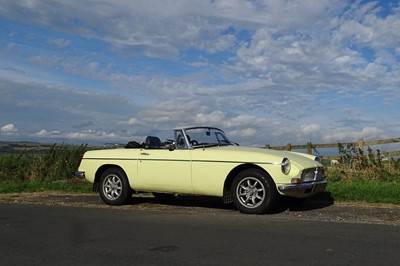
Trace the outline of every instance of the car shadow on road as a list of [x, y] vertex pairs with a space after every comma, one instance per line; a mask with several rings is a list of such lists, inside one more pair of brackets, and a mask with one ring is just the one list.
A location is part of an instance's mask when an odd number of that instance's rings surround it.
[[278, 202], [275, 207], [271, 212], [274, 213], [278, 213], [287, 211], [292, 212], [302, 212], [314, 210], [321, 209], [334, 205], [334, 199], [330, 192], [321, 192], [310, 198], [304, 199], [298, 199], [286, 197], [279, 197]]
[[[168, 199], [161, 200], [151, 196], [142, 197], [140, 196], [135, 196], [126, 204], [133, 205], [159, 205], [171, 207], [201, 208], [205, 208], [225, 210], [236, 211], [232, 203], [228, 204], [224, 204], [221, 199], [217, 197], [197, 196], [183, 196], [179, 195]], [[291, 212], [302, 212], [325, 208], [334, 204], [334, 199], [330, 192], [322, 192], [309, 199], [299, 199], [279, 197], [275, 206], [271, 209], [270, 214], [276, 214], [288, 211]]]
[[140, 204], [147, 205], [161, 205], [173, 207], [192, 207], [217, 209], [230, 210], [234, 210], [233, 204], [224, 204], [221, 199], [222, 198], [217, 197], [201, 196], [194, 196], [178, 195], [168, 199], [158, 199], [154, 197], [133, 197], [131, 201], [127, 203], [129, 204], [136, 205]]

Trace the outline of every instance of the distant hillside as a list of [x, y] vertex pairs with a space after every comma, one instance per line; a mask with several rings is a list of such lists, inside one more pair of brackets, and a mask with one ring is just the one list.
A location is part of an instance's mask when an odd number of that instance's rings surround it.
[[0, 153], [43, 153], [47, 151], [52, 147], [55, 145], [53, 144], [47, 144], [35, 142], [24, 141], [18, 142], [0, 141]]

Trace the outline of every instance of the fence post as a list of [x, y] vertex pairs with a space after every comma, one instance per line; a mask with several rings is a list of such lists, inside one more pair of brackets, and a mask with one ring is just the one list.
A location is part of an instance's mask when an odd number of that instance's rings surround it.
[[292, 149], [291, 144], [292, 143], [288, 143], [287, 146], [286, 150], [289, 151], [291, 151], [291, 147]]
[[308, 154], [312, 154], [312, 143], [311, 142], [307, 142], [307, 152]]
[[363, 151], [364, 142], [362, 138], [358, 140], [358, 149], [362, 151]]

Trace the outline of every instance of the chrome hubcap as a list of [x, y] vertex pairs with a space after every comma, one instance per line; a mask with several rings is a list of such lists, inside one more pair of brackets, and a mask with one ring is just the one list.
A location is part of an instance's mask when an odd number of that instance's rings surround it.
[[245, 177], [238, 185], [236, 191], [237, 197], [242, 205], [248, 208], [255, 208], [259, 206], [264, 202], [265, 196], [265, 189], [263, 184], [257, 179], [253, 177]]
[[121, 195], [122, 187], [121, 179], [117, 175], [111, 174], [107, 176], [106, 177], [103, 182], [103, 191], [105, 196], [111, 200], [115, 200], [116, 199]]

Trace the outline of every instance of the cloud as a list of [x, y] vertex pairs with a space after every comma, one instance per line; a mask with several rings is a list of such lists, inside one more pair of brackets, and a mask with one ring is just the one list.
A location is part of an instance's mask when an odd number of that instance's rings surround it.
[[355, 129], [350, 127], [347, 127], [343, 128], [338, 128], [333, 132], [326, 133], [323, 137], [323, 141], [330, 143], [333, 143], [343, 141], [356, 141], [359, 139], [382, 139], [389, 138], [387, 137], [389, 136], [385, 135], [385, 131], [379, 128], [373, 127], [365, 127], [359, 130], [355, 130]]
[[0, 132], [4, 134], [13, 134], [17, 132], [19, 130], [13, 125], [15, 124], [7, 124], [0, 128]]
[[118, 140], [119, 136], [114, 132], [108, 132], [100, 130], [94, 131], [96, 130], [87, 130], [89, 131], [79, 132], [70, 132], [65, 134], [65, 137], [69, 139], [86, 140], [102, 141], [107, 140]]
[[251, 138], [256, 137], [259, 132], [254, 128], [244, 128], [246, 129], [236, 130], [230, 131], [230, 135], [235, 138]]
[[93, 129], [78, 131], [74, 131], [64, 132], [56, 130], [52, 131], [48, 131], [43, 129], [31, 135], [33, 137], [39, 138], [43, 141], [63, 141], [67, 140], [70, 142], [84, 142], [89, 140], [93, 143], [99, 144], [108, 141], [119, 141], [124, 142], [128, 140], [128, 137], [123, 134], [117, 132], [98, 130], [91, 130]]
[[57, 130], [51, 131], [49, 132], [43, 129], [41, 130], [40, 131], [35, 133], [34, 135], [38, 137], [42, 137], [57, 136], [61, 136], [62, 134], [61, 132]]
[[300, 132], [304, 135], [311, 135], [319, 132], [320, 130], [320, 126], [316, 124], [302, 124], [300, 128]]
[[133, 126], [140, 125], [143, 123], [141, 122], [137, 119], [138, 118], [132, 117], [129, 120], [125, 121], [119, 121], [118, 124], [119, 125]]
[[217, 125], [224, 121], [225, 119], [225, 114], [221, 111], [213, 111], [213, 112], [205, 114], [206, 113], [198, 113], [194, 119], [194, 122], [198, 124], [205, 125]]

